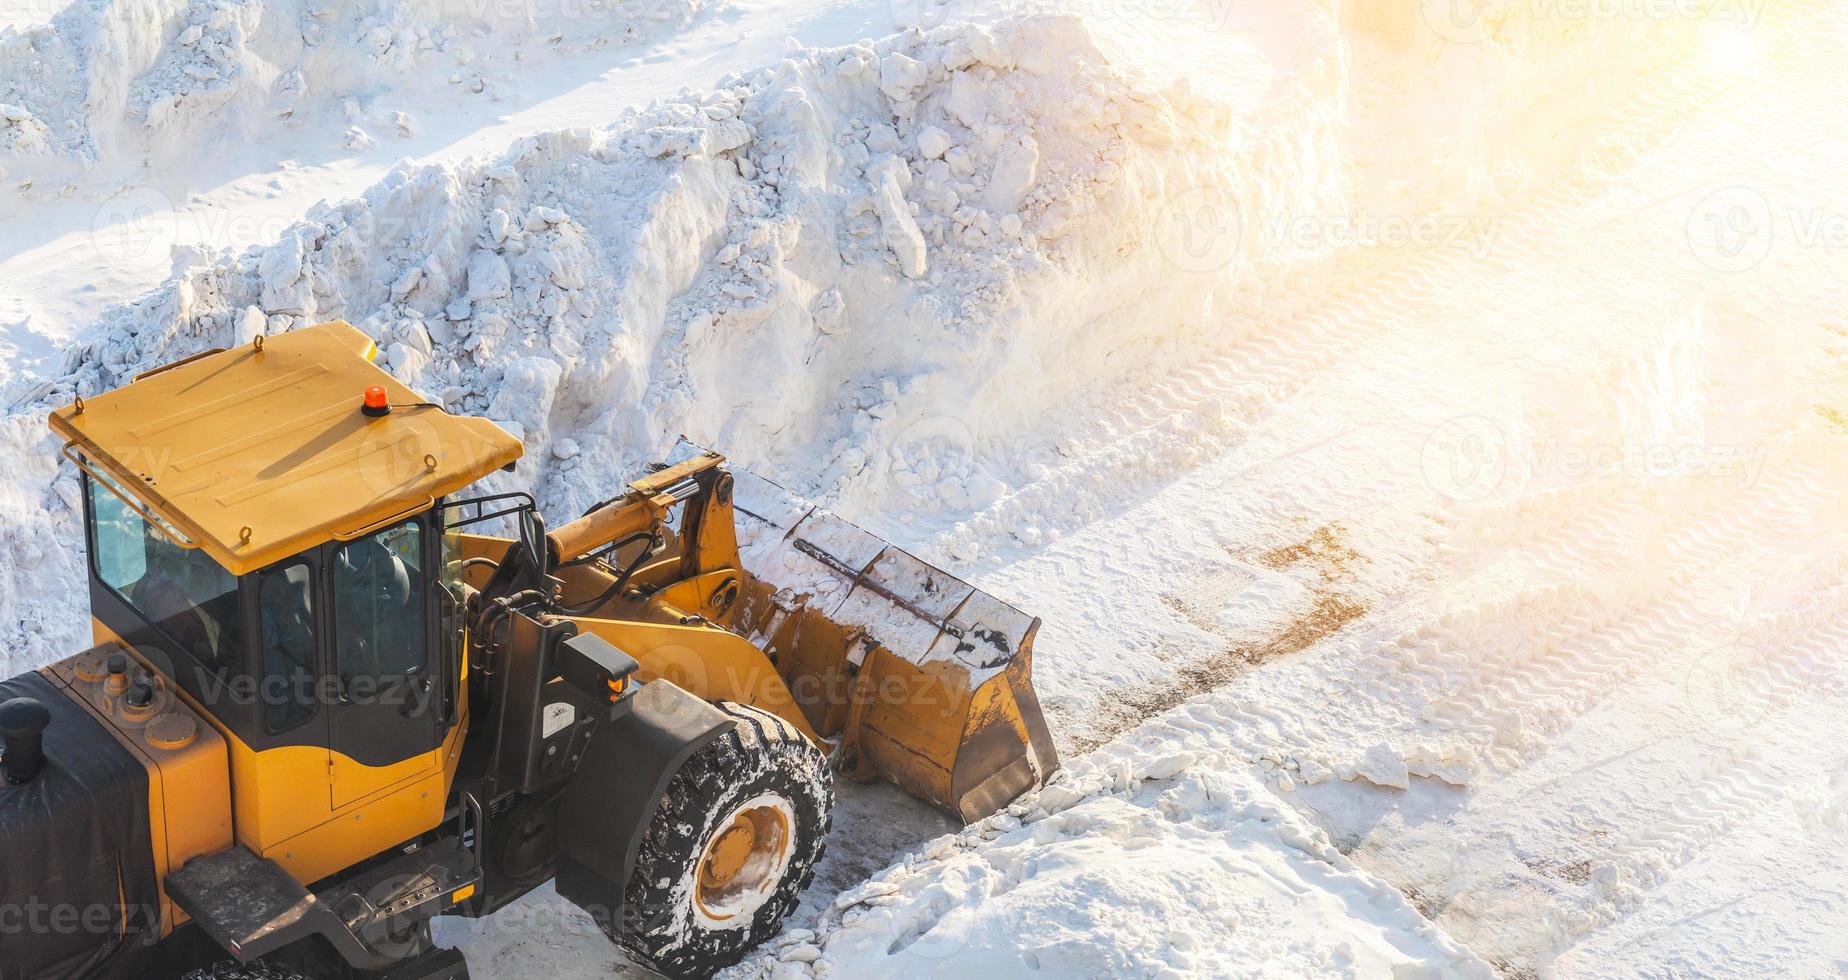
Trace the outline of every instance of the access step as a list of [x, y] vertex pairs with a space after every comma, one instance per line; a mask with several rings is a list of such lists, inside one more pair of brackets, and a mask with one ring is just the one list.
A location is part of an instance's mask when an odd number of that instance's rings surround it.
[[203, 931], [243, 963], [258, 959], [314, 934], [324, 936], [348, 964], [361, 970], [388, 971], [387, 977], [411, 980], [447, 980], [468, 975], [459, 954], [426, 948], [416, 930], [424, 921], [471, 897], [481, 878], [473, 853], [453, 839], [402, 853], [316, 894], [295, 881], [279, 864], [238, 846], [194, 859], [164, 878], [169, 896], [197, 922]]

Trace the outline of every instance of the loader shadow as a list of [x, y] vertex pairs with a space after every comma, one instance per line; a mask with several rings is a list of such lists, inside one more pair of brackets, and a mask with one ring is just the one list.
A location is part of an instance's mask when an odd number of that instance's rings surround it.
[[963, 825], [952, 817], [887, 782], [861, 784], [842, 780], [836, 782], [836, 799], [827, 850], [817, 868], [815, 879], [789, 920], [791, 926], [810, 927], [840, 892], [858, 885], [872, 875], [939, 836], [959, 832]]
[[[629, 962], [603, 934], [589, 916], [564, 899], [548, 883], [485, 921], [443, 917], [436, 920], [433, 931], [437, 944], [462, 949], [475, 980], [525, 980], [532, 977], [614, 976], [632, 980], [658, 977], [652, 970]], [[836, 783], [836, 801], [825, 853], [796, 910], [786, 919], [785, 928], [811, 928], [838, 895], [932, 839], [961, 829], [959, 822], [888, 783], [858, 784], [843, 780]]]

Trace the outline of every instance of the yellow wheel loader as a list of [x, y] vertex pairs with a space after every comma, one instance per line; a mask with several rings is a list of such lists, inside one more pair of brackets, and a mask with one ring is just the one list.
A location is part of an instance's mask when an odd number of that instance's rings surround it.
[[464, 978], [463, 956], [431, 942], [434, 915], [487, 916], [549, 880], [635, 959], [669, 976], [708, 976], [774, 933], [812, 875], [830, 823], [833, 773], [888, 780], [968, 821], [987, 815], [1041, 782], [1058, 764], [1029, 678], [1035, 619], [692, 446], [582, 515], [549, 529], [525, 493], [466, 494], [472, 483], [516, 463], [522, 444], [491, 422], [449, 415], [373, 366], [374, 346], [355, 328], [334, 322], [195, 356], [54, 412], [49, 421], [82, 479], [95, 648], [0, 684], [0, 980], [204, 976]]

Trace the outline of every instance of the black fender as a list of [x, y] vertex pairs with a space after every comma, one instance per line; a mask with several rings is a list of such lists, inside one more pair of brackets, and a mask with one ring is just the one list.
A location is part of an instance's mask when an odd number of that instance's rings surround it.
[[559, 894], [592, 915], [606, 929], [621, 921], [626, 889], [644, 839], [668, 785], [683, 765], [703, 747], [732, 728], [735, 721], [712, 705], [665, 680], [646, 682], [630, 699], [633, 709], [598, 727], [576, 771], [562, 794], [556, 825], [558, 857], [555, 886]]

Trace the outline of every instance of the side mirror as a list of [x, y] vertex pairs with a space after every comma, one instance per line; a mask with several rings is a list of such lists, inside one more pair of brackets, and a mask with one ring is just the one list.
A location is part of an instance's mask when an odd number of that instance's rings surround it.
[[464, 647], [464, 615], [461, 602], [449, 588], [437, 588], [439, 607], [438, 619], [439, 637], [437, 656], [436, 683], [441, 686], [437, 694], [436, 714], [437, 720], [444, 730], [455, 723], [460, 699], [460, 681], [462, 673], [462, 659], [466, 654]]
[[548, 561], [546, 532], [543, 521], [534, 508], [526, 507], [516, 512], [519, 540], [527, 549], [527, 553], [533, 556], [543, 570]]

